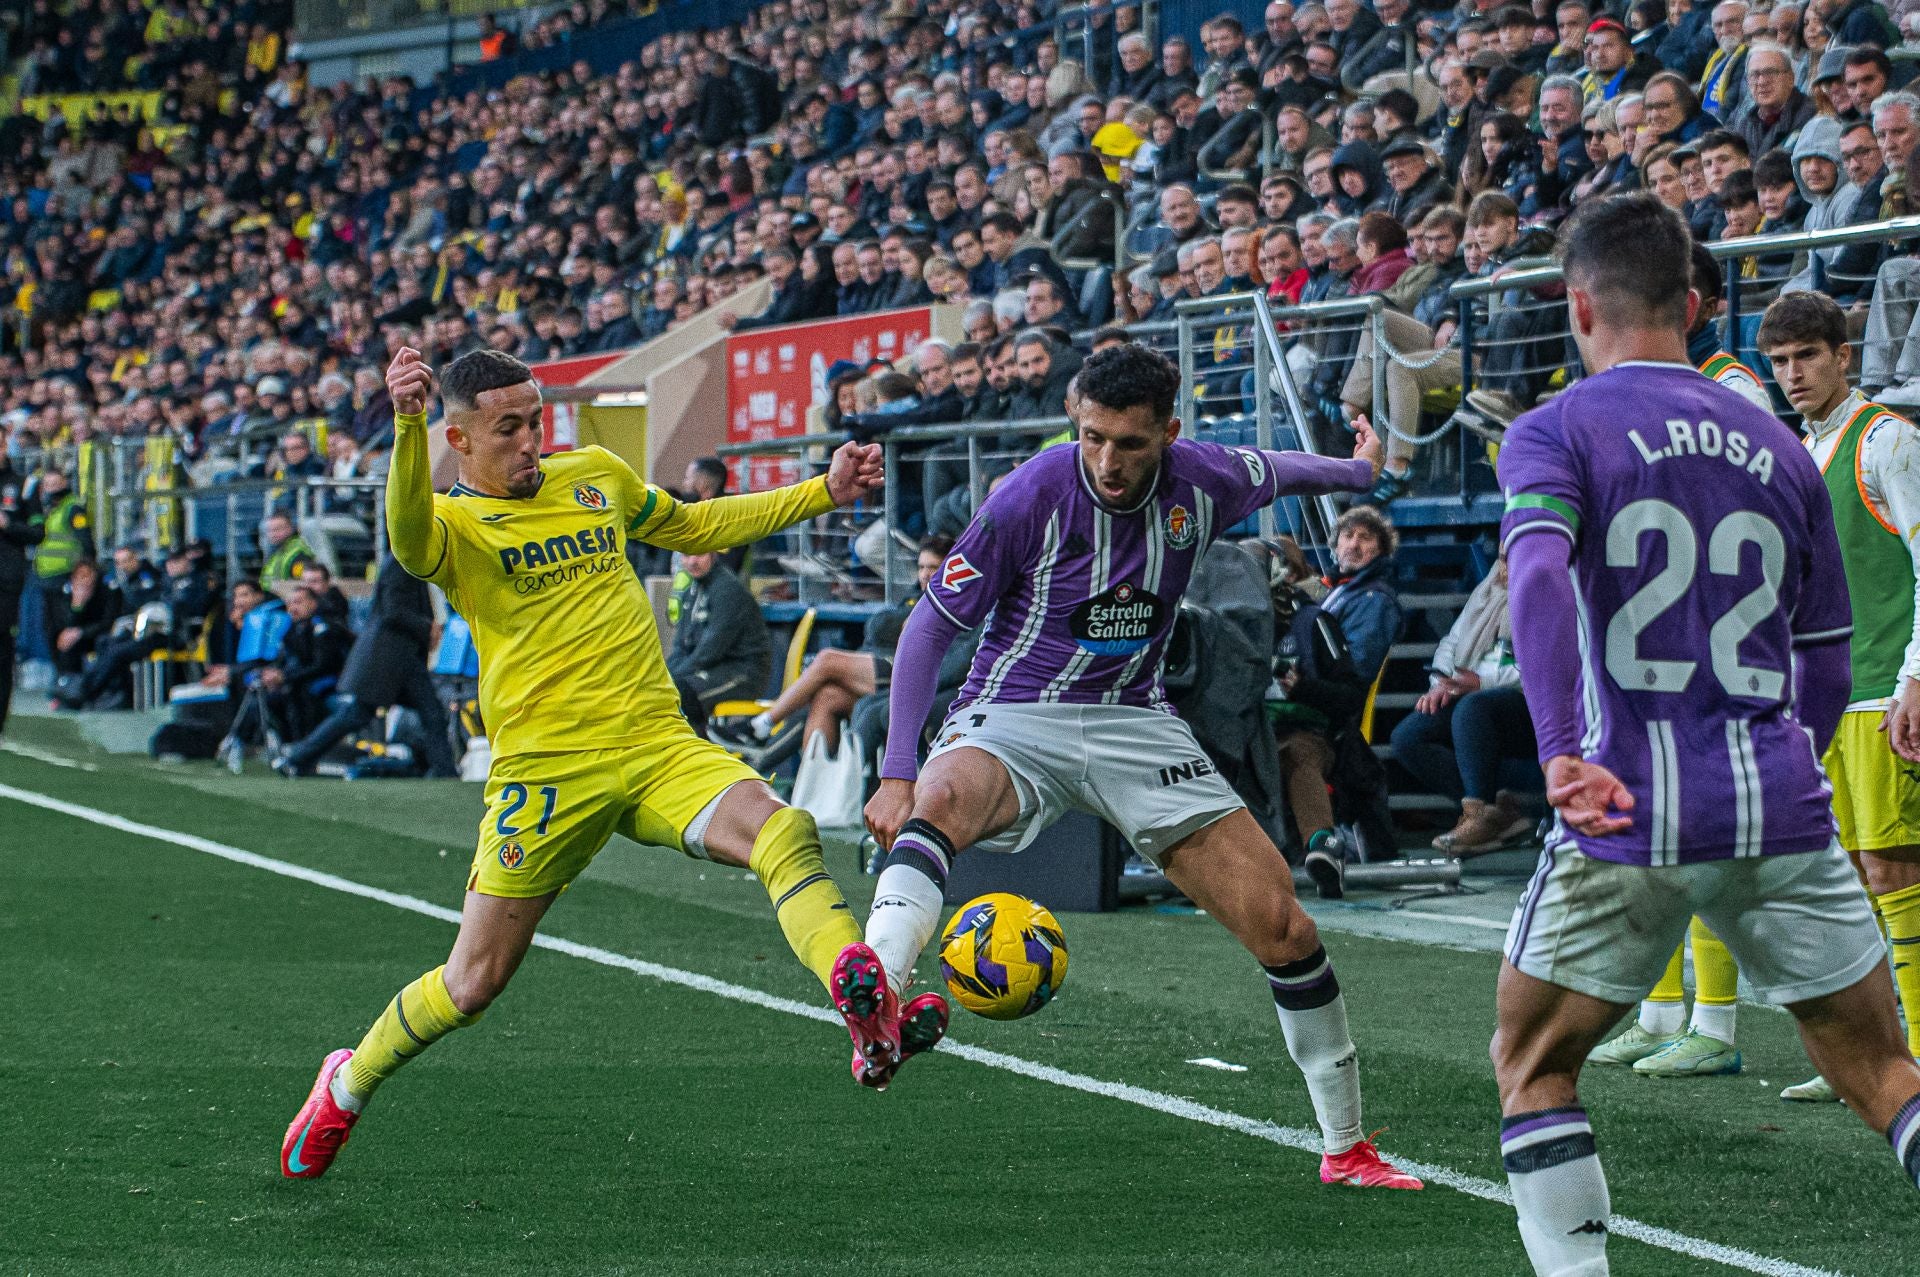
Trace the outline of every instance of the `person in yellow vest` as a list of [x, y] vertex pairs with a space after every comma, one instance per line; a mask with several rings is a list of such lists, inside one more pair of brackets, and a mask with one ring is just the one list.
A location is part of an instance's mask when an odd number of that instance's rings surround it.
[[290, 516], [283, 513], [274, 513], [266, 521], [267, 544], [265, 561], [259, 575], [260, 582], [269, 589], [280, 583], [299, 580], [316, 557], [310, 546], [299, 535]]
[[[1851, 389], [1846, 378], [1851, 358], [1845, 312], [1823, 294], [1795, 292], [1776, 300], [1765, 313], [1756, 342], [1791, 405], [1804, 417], [1806, 445], [1822, 469], [1832, 502], [1852, 608], [1851, 661], [1853, 684], [1846, 713], [1823, 762], [1833, 790], [1840, 842], [1856, 860], [1891, 944], [1894, 979], [1907, 1023], [1908, 1048], [1920, 1057], [1920, 765], [1920, 624], [1915, 582], [1920, 581], [1920, 434], [1911, 423]], [[1784, 1099], [1831, 1101], [1833, 1088], [1819, 1078], [1781, 1093]]]
[[73, 491], [64, 470], [49, 469], [40, 478], [39, 497], [44, 514], [44, 536], [35, 551], [33, 562], [36, 577], [44, 589], [56, 591], [62, 586], [78, 562], [95, 557], [95, 547], [87, 511], [79, 496]]

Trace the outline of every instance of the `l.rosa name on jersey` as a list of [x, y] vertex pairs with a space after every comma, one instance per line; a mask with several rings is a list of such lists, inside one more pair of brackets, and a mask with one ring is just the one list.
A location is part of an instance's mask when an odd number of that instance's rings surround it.
[[1755, 476], [1764, 484], [1770, 483], [1774, 467], [1774, 456], [1770, 448], [1754, 446], [1745, 433], [1738, 430], [1723, 430], [1716, 422], [1705, 420], [1695, 424], [1677, 418], [1665, 422], [1666, 440], [1658, 445], [1651, 444], [1636, 430], [1628, 430], [1628, 436], [1644, 462], [1650, 466], [1674, 458], [1685, 456], [1717, 457]]

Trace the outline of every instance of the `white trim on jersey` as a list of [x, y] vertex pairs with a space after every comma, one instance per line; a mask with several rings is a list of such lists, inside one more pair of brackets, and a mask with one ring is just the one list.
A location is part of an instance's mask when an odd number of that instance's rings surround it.
[[1196, 485], [1194, 489], [1194, 496], [1197, 531], [1194, 554], [1196, 567], [1212, 540], [1214, 519], [1214, 500]]
[[[1165, 557], [1164, 524], [1162, 518], [1154, 517], [1146, 522], [1146, 561], [1141, 588], [1157, 596], [1160, 589]], [[1154, 647], [1150, 641], [1131, 657], [1102, 698], [1104, 704], [1117, 704], [1120, 696], [1136, 677], [1141, 666]], [[1177, 608], [1167, 619], [1170, 627], [1177, 617]]]
[[1604, 713], [1598, 685], [1599, 672], [1594, 663], [1586, 606], [1577, 572], [1570, 565], [1568, 575], [1576, 601], [1575, 615], [1577, 630], [1578, 653], [1582, 671], [1581, 689], [1582, 707], [1586, 725], [1580, 744], [1582, 756], [1590, 756], [1598, 746], [1604, 730]]
[[1646, 722], [1651, 753], [1651, 786], [1649, 834], [1649, 863], [1654, 867], [1678, 864], [1679, 822], [1681, 795], [1677, 750], [1671, 720], [1655, 719]]
[[[1111, 517], [1104, 508], [1096, 504], [1093, 521], [1094, 559], [1090, 573], [1088, 596], [1091, 600], [1110, 588], [1111, 583], [1113, 530]], [[1060, 672], [1043, 689], [1037, 700], [1044, 703], [1057, 702], [1094, 660], [1094, 653], [1082, 646], [1068, 661]]]
[[1750, 720], [1730, 718], [1725, 725], [1736, 806], [1736, 824], [1734, 850], [1736, 858], [1761, 856], [1764, 842], [1764, 802], [1759, 771], [1753, 745]]
[[1028, 613], [1014, 642], [995, 662], [975, 700], [991, 700], [999, 691], [1011, 669], [1031, 650], [1043, 626], [1054, 572], [1057, 567], [1060, 544], [1060, 513], [1057, 509], [1049, 516], [1037, 571], [1035, 575]]

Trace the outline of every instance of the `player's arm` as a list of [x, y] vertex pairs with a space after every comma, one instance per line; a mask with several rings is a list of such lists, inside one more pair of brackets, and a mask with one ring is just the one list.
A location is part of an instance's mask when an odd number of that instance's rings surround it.
[[630, 536], [656, 546], [688, 553], [712, 552], [745, 545], [840, 506], [849, 505], [881, 487], [884, 480], [881, 446], [846, 443], [835, 452], [827, 474], [762, 493], [741, 494], [695, 503], [680, 503], [656, 488], [649, 487], [628, 527]]
[[1383, 451], [1364, 416], [1355, 418], [1356, 444], [1352, 458], [1321, 457], [1312, 453], [1263, 449], [1220, 448], [1215, 454], [1219, 482], [1209, 485], [1221, 506], [1219, 526], [1227, 527], [1283, 497], [1367, 491], [1379, 477]]
[[414, 576], [430, 580], [440, 569], [446, 560], [448, 537], [446, 526], [435, 514], [427, 426], [427, 402], [433, 386], [432, 373], [413, 348], [402, 347], [387, 371], [387, 385], [395, 407], [395, 439], [385, 497], [388, 543], [398, 563]]

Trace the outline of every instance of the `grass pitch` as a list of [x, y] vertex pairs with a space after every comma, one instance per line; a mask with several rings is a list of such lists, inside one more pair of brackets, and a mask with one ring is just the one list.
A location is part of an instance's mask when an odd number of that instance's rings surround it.
[[[1489, 1277], [1526, 1271], [1509, 1208], [1437, 1186], [1415, 1196], [1323, 1188], [1308, 1153], [946, 1055], [916, 1061], [884, 1096], [855, 1088], [841, 1030], [539, 949], [481, 1025], [446, 1039], [384, 1089], [328, 1178], [294, 1183], [277, 1174], [278, 1142], [326, 1050], [352, 1043], [397, 987], [442, 959], [453, 933], [445, 922], [0, 798], [13, 873], [0, 905], [0, 943], [11, 960], [0, 1049], [0, 1270], [9, 1273], [886, 1273], [1303, 1273]], [[1751, 1009], [1742, 1016], [1743, 1077], [1680, 1084], [1595, 1073], [1584, 1088], [1620, 1214], [1782, 1262], [1856, 1277], [1908, 1271], [1920, 1249], [1920, 1211], [1881, 1139], [1840, 1109], [1782, 1106], [1773, 1093], [1808, 1072], [1786, 1017]], [[1024, 1059], [1299, 1128], [1313, 1121], [1256, 969], [1212, 921], [1183, 912], [1138, 911], [1064, 918], [1074, 966], [1061, 998], [1035, 1019], [1004, 1026], [960, 1015], [954, 1037]], [[414, 783], [353, 785], [183, 771], [91, 751], [67, 724], [28, 723], [11, 733], [98, 769], [88, 772], [0, 754], [0, 782], [457, 908], [480, 805], [478, 786]], [[1390, 1152], [1497, 1182], [1496, 1103], [1487, 1060], [1494, 957], [1342, 933], [1325, 931], [1351, 1005], [1372, 1124]], [[619, 844], [548, 915], [551, 934], [814, 1004], [824, 997], [787, 954], [758, 885], [740, 873]], [[1613, 1265], [1622, 1274], [1737, 1272], [1739, 1268], [1617, 1237]], [[1202, 1056], [1247, 1066], [1237, 1074], [1190, 1065]], [[862, 911], [867, 881], [845, 882]]]

